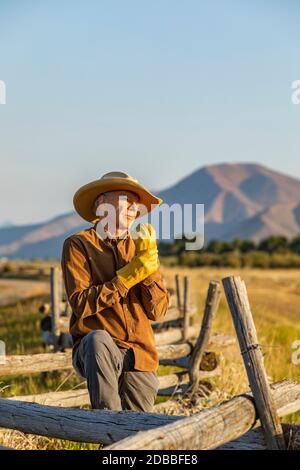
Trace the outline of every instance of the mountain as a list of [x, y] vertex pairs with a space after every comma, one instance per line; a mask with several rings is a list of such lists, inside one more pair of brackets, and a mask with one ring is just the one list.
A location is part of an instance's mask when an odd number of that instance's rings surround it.
[[61, 248], [65, 238], [78, 231], [85, 229], [88, 225], [77, 213], [73, 212], [56, 217], [47, 222], [32, 225], [16, 226], [0, 229], [0, 256], [4, 257], [25, 259], [30, 258], [56, 258], [60, 256]]
[[224, 233], [222, 238], [225, 240], [231, 240], [235, 238], [251, 239], [256, 242], [276, 234], [291, 238], [295, 237], [300, 234], [300, 201], [287, 201], [289, 202], [278, 203], [271, 205], [257, 214], [244, 221], [239, 224], [235, 224], [235, 226]]
[[2, 222], [0, 222], [0, 229], [3, 228], [10, 227], [14, 225], [13, 222], [12, 222], [9, 220], [5, 220]]
[[[300, 233], [300, 180], [276, 171], [256, 163], [223, 163], [205, 166], [182, 178], [175, 184], [164, 190], [155, 193], [166, 203], [170, 205], [175, 204], [204, 204], [205, 212], [205, 243], [214, 238], [226, 240], [237, 238], [250, 238], [257, 241], [274, 234], [284, 235], [290, 238]], [[0, 228], [0, 256], [20, 258], [51, 258], [60, 256], [63, 240], [68, 236], [90, 226], [74, 212], [56, 217], [47, 222], [38, 224]]]

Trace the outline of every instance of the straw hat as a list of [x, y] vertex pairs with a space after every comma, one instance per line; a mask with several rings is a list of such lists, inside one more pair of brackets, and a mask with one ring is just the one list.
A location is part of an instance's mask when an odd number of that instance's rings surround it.
[[93, 205], [97, 196], [103, 192], [115, 190], [124, 190], [131, 191], [139, 195], [140, 199], [139, 203], [144, 205], [147, 210], [143, 210], [140, 215], [143, 215], [147, 212], [149, 212], [154, 209], [154, 205], [160, 205], [163, 201], [159, 198], [155, 196], [138, 182], [139, 181], [126, 173], [122, 172], [114, 171], [105, 174], [100, 178], [81, 187], [77, 190], [73, 198], [74, 208], [80, 216], [88, 222], [95, 223], [98, 219], [93, 210]]

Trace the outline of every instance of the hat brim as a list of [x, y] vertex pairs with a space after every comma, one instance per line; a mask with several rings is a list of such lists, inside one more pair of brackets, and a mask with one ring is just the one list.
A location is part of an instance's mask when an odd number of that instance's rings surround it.
[[94, 224], [99, 219], [95, 214], [93, 210], [93, 205], [97, 196], [103, 192], [117, 190], [124, 190], [131, 191], [137, 194], [140, 198], [139, 204], [142, 204], [140, 213], [138, 217], [150, 212], [158, 205], [160, 205], [163, 201], [162, 199], [155, 196], [138, 183], [130, 180], [124, 181], [124, 178], [114, 178], [106, 181], [100, 180], [93, 181], [83, 186], [77, 190], [73, 198], [73, 204], [76, 211], [83, 219]]

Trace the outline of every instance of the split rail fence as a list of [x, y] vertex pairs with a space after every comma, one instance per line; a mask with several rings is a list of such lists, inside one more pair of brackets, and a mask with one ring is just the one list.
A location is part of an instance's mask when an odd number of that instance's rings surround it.
[[[269, 385], [251, 311], [245, 284], [240, 277], [223, 278], [223, 287], [235, 327], [241, 354], [244, 361], [250, 387], [249, 393], [237, 396], [217, 406], [205, 409], [188, 417], [157, 413], [162, 404], [155, 405], [153, 413], [122, 411], [76, 409], [89, 403], [88, 389], [81, 389], [6, 398], [0, 399], [0, 427], [18, 430], [27, 433], [81, 442], [102, 443], [105, 450], [122, 449], [183, 449], [253, 448], [284, 449], [292, 445], [300, 432], [297, 426], [281, 425], [280, 418], [300, 410], [300, 385], [288, 380]], [[201, 324], [191, 324], [190, 319], [193, 310], [188, 304], [188, 277], [184, 278], [184, 293], [182, 302], [178, 276], [176, 276], [176, 291], [177, 305], [169, 308], [162, 322], [153, 322], [153, 326], [160, 364], [179, 366], [181, 371], [159, 377], [159, 394], [166, 395], [196, 393], [201, 383], [221, 373], [218, 353], [213, 352], [214, 348], [221, 349], [235, 342], [234, 338], [220, 334], [212, 334], [212, 324], [218, 309], [221, 295], [221, 284], [216, 281], [210, 281]], [[0, 365], [0, 376], [21, 375], [72, 368], [70, 351], [62, 352], [17, 356], [7, 356], [5, 363]], [[52, 287], [52, 298], [53, 332], [57, 337], [59, 333], [59, 306], [61, 299]], [[51, 282], [54, 287], [59, 275], [53, 269]]]

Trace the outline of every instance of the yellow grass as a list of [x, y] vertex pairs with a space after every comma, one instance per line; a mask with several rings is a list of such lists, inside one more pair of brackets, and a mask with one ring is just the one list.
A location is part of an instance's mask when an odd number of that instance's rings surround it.
[[[199, 306], [197, 315], [202, 316], [208, 284], [210, 280], [217, 280], [221, 281], [224, 277], [232, 275], [241, 276], [246, 282], [250, 304], [256, 327], [259, 341], [262, 346], [268, 378], [272, 382], [286, 378], [290, 378], [300, 382], [300, 365], [292, 364], [292, 345], [295, 340], [300, 340], [300, 270], [275, 270], [212, 268], [194, 268], [190, 269], [180, 268], [180, 275], [188, 275], [190, 279], [190, 300]], [[223, 375], [215, 381], [219, 391], [219, 398], [231, 396], [243, 392], [248, 389], [248, 383], [238, 346], [234, 345], [228, 348], [224, 352]], [[230, 312], [223, 293], [218, 313], [215, 319], [213, 331], [235, 335]], [[167, 267], [164, 271], [168, 285], [174, 285], [174, 277], [178, 269]], [[300, 413], [287, 419], [291, 422], [300, 422]]]

